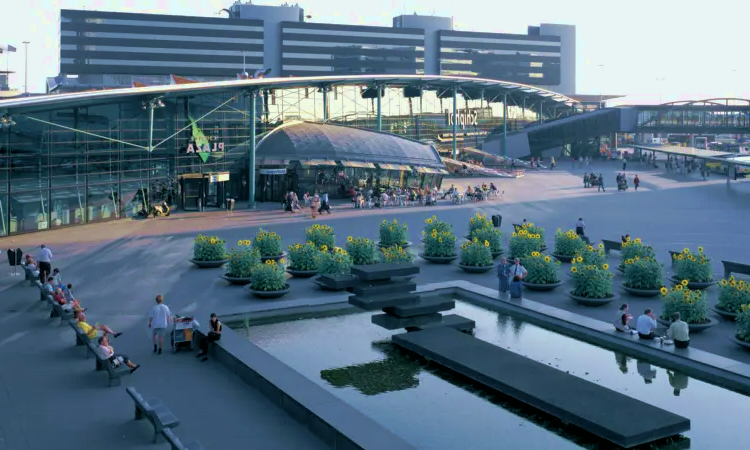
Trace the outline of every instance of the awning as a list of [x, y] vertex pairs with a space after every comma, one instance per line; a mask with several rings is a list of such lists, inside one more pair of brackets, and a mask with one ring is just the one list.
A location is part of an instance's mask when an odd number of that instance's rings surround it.
[[398, 171], [402, 170], [400, 165], [393, 164], [377, 163], [378, 167], [383, 170], [391, 170]]
[[441, 174], [448, 175], [451, 173], [444, 169], [438, 169]]
[[427, 168], [429, 167], [414, 166], [417, 172], [427, 174], [442, 174], [441, 169]]
[[337, 162], [330, 160], [307, 160], [305, 161], [300, 161], [300, 164], [304, 167], [309, 167], [330, 166], [337, 166]]
[[351, 161], [340, 161], [340, 162], [343, 167], [354, 168], [359, 168], [376, 169], [375, 164], [367, 162]]

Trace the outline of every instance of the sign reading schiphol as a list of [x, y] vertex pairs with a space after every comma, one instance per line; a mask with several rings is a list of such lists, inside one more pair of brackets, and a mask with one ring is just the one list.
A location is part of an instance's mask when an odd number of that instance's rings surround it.
[[[467, 126], [478, 126], [478, 110], [472, 110], [467, 109], [463, 110], [458, 110], [456, 122], [463, 129]], [[446, 111], [446, 120], [449, 126], [453, 126], [454, 120], [454, 116], [452, 112]]]

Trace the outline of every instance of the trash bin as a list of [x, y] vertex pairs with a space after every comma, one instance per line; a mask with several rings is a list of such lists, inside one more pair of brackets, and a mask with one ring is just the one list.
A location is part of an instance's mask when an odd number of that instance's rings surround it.
[[494, 227], [497, 228], [501, 227], [502, 217], [501, 215], [493, 215], [491, 216], [492, 222]]

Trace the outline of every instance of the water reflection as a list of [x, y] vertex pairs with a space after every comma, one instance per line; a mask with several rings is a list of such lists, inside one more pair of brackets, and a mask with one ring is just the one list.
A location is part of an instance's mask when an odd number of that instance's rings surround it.
[[618, 367], [623, 374], [627, 374], [628, 372], [628, 363], [630, 362], [630, 358], [625, 355], [618, 352], [614, 352], [616, 362], [618, 366]]
[[681, 391], [687, 389], [688, 385], [689, 377], [681, 372], [668, 370], [667, 371], [670, 385], [673, 387], [673, 392], [674, 396], [679, 396]]
[[643, 377], [645, 384], [651, 384], [656, 377], [657, 373], [655, 369], [651, 365], [651, 364], [645, 361], [639, 360], [637, 362], [637, 370], [640, 376]]
[[502, 332], [506, 332], [510, 331], [517, 338], [522, 334], [523, 328], [526, 323], [519, 319], [515, 317], [501, 314], [498, 314], [497, 319], [497, 323], [499, 328]]

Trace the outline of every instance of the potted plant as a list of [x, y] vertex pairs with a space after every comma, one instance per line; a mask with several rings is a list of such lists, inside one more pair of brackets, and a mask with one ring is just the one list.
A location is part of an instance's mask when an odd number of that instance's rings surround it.
[[675, 274], [672, 278], [673, 283], [677, 284], [684, 280], [688, 281], [688, 288], [693, 289], [704, 289], [709, 287], [714, 284], [711, 263], [711, 259], [704, 254], [702, 247], [698, 247], [697, 253], [692, 253], [687, 247], [679, 254], [673, 255], [674, 261]]
[[734, 337], [732, 335], [732, 340], [739, 345], [747, 349], [750, 349], [750, 305], [744, 304], [740, 307], [740, 311], [735, 320], [736, 324]]
[[517, 258], [523, 258], [534, 252], [542, 252], [543, 250], [544, 244], [540, 234], [531, 234], [526, 229], [522, 229], [513, 233], [509, 241], [509, 247], [510, 259]]
[[552, 254], [556, 259], [562, 262], [571, 262], [575, 257], [586, 249], [587, 244], [572, 230], [564, 232], [560, 229], [558, 229], [555, 236], [554, 251]]
[[251, 283], [246, 288], [255, 296], [261, 298], [278, 298], [288, 293], [290, 289], [290, 285], [286, 281], [286, 272], [284, 268], [284, 259], [278, 261], [270, 259], [253, 269], [253, 274]]
[[399, 224], [395, 218], [391, 223], [383, 219], [379, 227], [379, 241], [377, 245], [382, 248], [385, 247], [399, 246], [403, 248], [408, 248], [411, 244], [411, 242], [407, 241], [407, 226], [405, 223]]
[[285, 256], [282, 250], [281, 243], [281, 236], [273, 232], [266, 231], [260, 228], [254, 239], [254, 246], [258, 249], [262, 261], [272, 260], [277, 261], [281, 259]]
[[314, 224], [305, 230], [306, 241], [313, 243], [316, 248], [320, 248], [325, 245], [329, 249], [333, 249], [335, 246], [335, 237], [333, 228], [328, 225], [322, 224]]
[[[348, 252], [342, 248], [334, 246], [333, 251], [327, 252], [318, 252], [317, 259], [318, 272], [320, 275], [335, 276], [344, 276], [350, 274], [353, 263], [351, 258]], [[335, 291], [339, 291], [344, 289], [334, 289], [318, 280], [319, 276], [311, 280], [324, 290]]]
[[448, 264], [457, 258], [456, 249], [456, 235], [452, 232], [449, 224], [432, 219], [427, 219], [434, 221], [428, 223], [423, 232], [424, 250], [420, 257], [431, 263], [442, 264]]
[[722, 279], [719, 283], [719, 295], [717, 304], [712, 310], [723, 317], [735, 319], [742, 310], [742, 305], [750, 304], [750, 284], [742, 280], [735, 280], [733, 276], [728, 279]]
[[448, 232], [452, 232], [452, 227], [449, 223], [438, 220], [436, 216], [434, 215], [429, 218], [425, 220], [425, 227], [422, 232], [423, 240], [426, 235], [432, 234], [433, 229], [436, 233]]
[[538, 252], [534, 252], [529, 256], [525, 257], [523, 261], [523, 266], [527, 269], [528, 274], [521, 283], [528, 289], [536, 291], [549, 291], [563, 284], [559, 279], [557, 272], [560, 262]]
[[403, 248], [396, 246], [391, 247], [385, 247], [381, 248], [381, 252], [380, 257], [381, 261], [385, 263], [404, 264], [411, 264], [414, 260], [414, 256]]
[[294, 277], [303, 278], [309, 278], [315, 275], [318, 271], [319, 253], [329, 251], [325, 244], [318, 249], [311, 241], [303, 244], [298, 243], [287, 247], [288, 263], [287, 272]]
[[653, 297], [659, 294], [664, 284], [663, 280], [664, 274], [662, 266], [654, 259], [650, 257], [635, 257], [638, 259], [629, 259], [625, 261], [625, 280], [623, 284], [623, 289], [627, 292], [635, 296], [642, 297]]
[[354, 265], [363, 265], [376, 264], [378, 261], [376, 246], [372, 241], [366, 238], [352, 238], [350, 235], [347, 239], [347, 244], [346, 249], [351, 258]]
[[480, 242], [486, 241], [490, 243], [490, 250], [494, 259], [503, 254], [502, 243], [502, 235], [499, 229], [490, 226], [488, 227], [474, 229], [471, 234], [471, 239], [476, 238]]
[[253, 268], [260, 264], [260, 259], [259, 252], [251, 246], [251, 240], [240, 240], [238, 243], [239, 249], [233, 249], [228, 256], [227, 271], [221, 278], [227, 281], [231, 284], [244, 285], [250, 283]]
[[652, 247], [644, 245], [640, 238], [632, 239], [628, 236], [622, 246], [620, 263], [618, 267], [619, 271], [624, 273], [625, 269], [625, 262], [628, 260], [634, 260], [646, 257], [656, 260], [656, 257]]
[[215, 268], [220, 267], [227, 262], [227, 258], [225, 246], [225, 241], [215, 236], [207, 236], [199, 235], [194, 239], [193, 258], [189, 261], [200, 268]]
[[658, 321], [664, 325], [669, 325], [672, 316], [675, 312], [679, 312], [682, 319], [688, 324], [690, 333], [698, 333], [718, 323], [715, 319], [708, 317], [709, 307], [705, 292], [698, 290], [692, 290], [688, 288], [688, 281], [684, 280], [676, 285], [670, 290], [664, 287], [661, 291], [663, 296], [662, 311], [659, 317]]
[[491, 270], [494, 266], [492, 256], [490, 249], [490, 244], [488, 241], [480, 242], [476, 237], [473, 240], [462, 244], [459, 265], [461, 269], [469, 273], [483, 273]]
[[[467, 239], [472, 240], [475, 236], [474, 235], [475, 231], [480, 230], [486, 228], [494, 228], [492, 221], [488, 220], [486, 214], [481, 214], [476, 212], [474, 217], [470, 218], [469, 225], [469, 231], [466, 237]], [[480, 238], [478, 236], [475, 237]]]
[[525, 231], [531, 235], [538, 235], [538, 238], [541, 240], [543, 248], [539, 250], [542, 251], [546, 250], [545, 239], [545, 232], [544, 228], [537, 226], [533, 223], [528, 222], [521, 225], [520, 229], [516, 230], [516, 232]]
[[[587, 244], [586, 248], [577, 254], [575, 259], [571, 260], [571, 262], [587, 265], [594, 265], [601, 266], [606, 263], [607, 258], [605, 253], [603, 244], [599, 243], [596, 247]], [[569, 276], [572, 276], [572, 272], [567, 272]]]
[[610, 303], [618, 297], [613, 292], [612, 280], [613, 274], [608, 270], [610, 266], [606, 263], [600, 266], [576, 263], [571, 269], [573, 279], [575, 284], [575, 288], [569, 292], [569, 296], [578, 303], [588, 306], [601, 306]]

